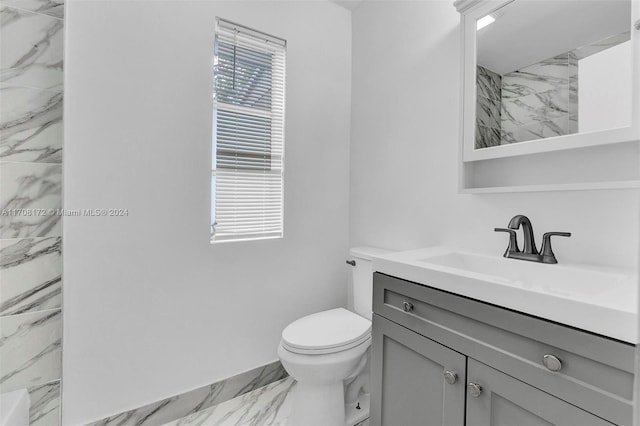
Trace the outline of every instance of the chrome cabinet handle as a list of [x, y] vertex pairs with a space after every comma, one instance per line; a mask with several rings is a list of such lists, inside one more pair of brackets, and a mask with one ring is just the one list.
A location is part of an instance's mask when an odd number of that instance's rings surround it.
[[482, 391], [482, 387], [478, 384], [471, 382], [467, 385], [467, 387], [469, 395], [475, 398], [479, 397], [481, 395]]
[[445, 370], [444, 372], [444, 376], [445, 380], [448, 384], [452, 385], [456, 383], [458, 377], [456, 373], [452, 371], [448, 370]]
[[409, 312], [413, 311], [414, 307], [412, 303], [408, 302], [403, 302], [402, 305], [404, 312]]
[[346, 260], [346, 263], [352, 266], [356, 266], [356, 261], [354, 260]]
[[560, 359], [559, 358], [555, 356], [550, 354], [547, 354], [543, 356], [543, 363], [546, 368], [551, 371], [555, 372], [560, 371], [562, 367], [562, 363]]

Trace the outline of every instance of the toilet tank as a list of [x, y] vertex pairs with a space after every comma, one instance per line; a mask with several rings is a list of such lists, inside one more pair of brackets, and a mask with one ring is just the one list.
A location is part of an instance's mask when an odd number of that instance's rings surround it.
[[352, 289], [353, 308], [356, 313], [370, 320], [372, 316], [373, 271], [372, 266], [372, 257], [378, 256], [390, 253], [392, 251], [379, 248], [369, 247], [355, 247], [350, 250], [351, 260], [355, 260], [355, 264], [352, 268], [352, 277], [351, 281]]

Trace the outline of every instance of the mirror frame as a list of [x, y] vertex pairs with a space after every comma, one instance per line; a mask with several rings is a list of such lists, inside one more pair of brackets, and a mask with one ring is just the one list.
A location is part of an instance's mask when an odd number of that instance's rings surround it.
[[462, 39], [462, 73], [461, 120], [462, 124], [461, 145], [461, 161], [467, 162], [579, 148], [640, 140], [640, 0], [630, 0], [632, 4], [630, 21], [632, 58], [632, 79], [631, 83], [632, 97], [631, 126], [559, 136], [479, 149], [475, 149], [476, 85], [476, 63], [477, 57], [476, 20], [514, 1], [539, 1], [537, 0], [458, 0], [453, 4], [462, 15], [461, 23]]

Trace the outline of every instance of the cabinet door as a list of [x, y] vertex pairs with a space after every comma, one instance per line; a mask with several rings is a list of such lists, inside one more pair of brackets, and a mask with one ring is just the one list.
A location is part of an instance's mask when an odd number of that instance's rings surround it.
[[468, 382], [479, 385], [481, 389], [479, 396], [474, 396], [470, 389], [467, 398], [467, 414], [466, 425], [471, 426], [512, 426], [551, 425], [574, 426], [613, 425], [608, 422], [579, 408], [477, 361], [469, 357], [467, 374]]
[[[371, 377], [372, 383], [371, 423], [375, 426], [428, 426], [445, 425], [449, 426], [464, 425], [465, 378], [466, 357], [463, 355], [375, 314], [373, 321], [373, 331]], [[452, 385], [445, 380], [445, 372], [454, 372], [458, 377]]]

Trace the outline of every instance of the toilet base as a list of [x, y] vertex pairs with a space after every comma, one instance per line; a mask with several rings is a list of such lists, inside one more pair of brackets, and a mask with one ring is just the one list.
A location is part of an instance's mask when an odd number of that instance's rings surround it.
[[[358, 398], [358, 402], [350, 404], [345, 404], [346, 426], [354, 426], [368, 418], [370, 414], [370, 394], [366, 393], [361, 393]], [[356, 408], [359, 402], [360, 409]]]
[[[298, 382], [294, 391], [294, 400], [291, 414], [286, 422], [286, 426], [354, 426], [368, 418], [370, 413], [370, 394], [361, 392], [356, 403], [340, 404], [341, 400], [335, 397], [341, 396], [341, 386], [318, 386], [306, 387]], [[344, 411], [339, 409], [342, 405]]]
[[341, 382], [328, 385], [306, 385], [298, 381], [293, 391], [293, 401], [291, 413], [286, 423], [287, 426], [345, 426], [344, 397], [343, 385]]

